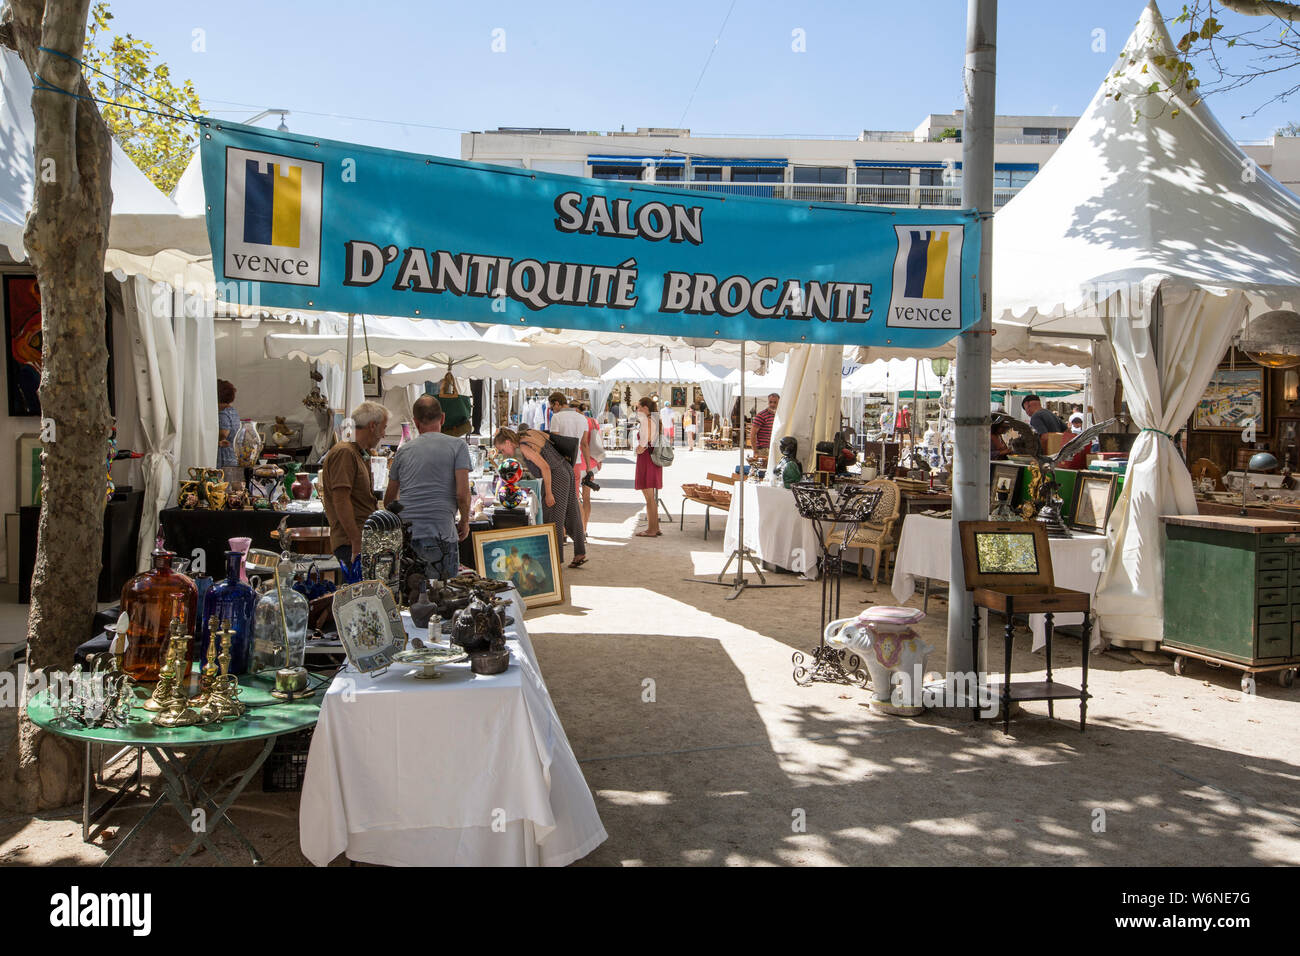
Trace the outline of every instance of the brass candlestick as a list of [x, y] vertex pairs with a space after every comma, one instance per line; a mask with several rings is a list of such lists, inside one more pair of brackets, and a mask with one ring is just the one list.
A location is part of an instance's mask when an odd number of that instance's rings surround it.
[[239, 699], [240, 690], [237, 679], [234, 675], [229, 674], [229, 667], [231, 659], [230, 645], [234, 632], [228, 629], [222, 632], [226, 637], [219, 657], [220, 673], [214, 682], [213, 700], [221, 715], [221, 720], [232, 720], [242, 716], [245, 711], [245, 706]]
[[201, 671], [200, 686], [200, 693], [192, 700], [195, 707], [203, 707], [208, 701], [213, 690], [215, 679], [220, 672], [216, 662], [217, 654], [217, 643], [218, 635], [229, 629], [229, 620], [222, 623], [224, 628], [211, 630], [206, 656], [206, 661]]
[[164, 663], [160, 671], [159, 676], [149, 700], [145, 702], [144, 708], [152, 712], [161, 712], [168, 706], [176, 692], [177, 670], [174, 657], [177, 640], [183, 628], [179, 616], [174, 616], [170, 626], [170, 636], [165, 653]]
[[[188, 676], [188, 650], [192, 635], [182, 634], [178, 618], [174, 618], [168, 657], [172, 672], [171, 695], [164, 707], [153, 719], [152, 724], [163, 727], [176, 727], [193, 725], [198, 722], [198, 713], [188, 706], [189, 701], [186, 695], [186, 684]], [[160, 673], [160, 685], [163, 678]]]

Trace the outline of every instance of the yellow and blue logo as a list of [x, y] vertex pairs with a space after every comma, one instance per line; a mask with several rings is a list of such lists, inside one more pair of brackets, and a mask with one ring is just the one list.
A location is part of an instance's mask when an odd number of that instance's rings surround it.
[[948, 262], [949, 232], [940, 230], [910, 230], [911, 242], [906, 257], [904, 294], [906, 298], [929, 299], [944, 299], [945, 277]]
[[319, 285], [323, 185], [323, 165], [313, 160], [230, 147], [226, 153], [226, 206], [222, 256], [226, 278], [311, 286]]
[[961, 257], [964, 235], [962, 228], [937, 228], [921, 226], [895, 226], [898, 245], [893, 271], [892, 296], [886, 325], [893, 328], [956, 329], [961, 327]]
[[302, 166], [260, 161], [251, 158], [246, 160], [243, 241], [250, 244], [298, 248], [301, 242], [302, 208]]

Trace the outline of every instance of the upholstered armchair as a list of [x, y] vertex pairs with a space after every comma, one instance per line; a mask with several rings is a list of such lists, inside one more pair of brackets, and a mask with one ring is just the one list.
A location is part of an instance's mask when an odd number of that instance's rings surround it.
[[866, 484], [866, 488], [878, 488], [883, 492], [869, 516], [860, 525], [852, 537], [844, 541], [844, 529], [832, 530], [827, 537], [827, 545], [839, 544], [843, 550], [859, 549], [858, 577], [861, 578], [865, 552], [871, 552], [873, 557], [872, 574], [873, 591], [877, 588], [881, 572], [888, 568], [888, 557], [894, 553], [897, 541], [897, 527], [899, 523], [902, 497], [899, 487], [894, 481], [886, 479], [875, 479]]

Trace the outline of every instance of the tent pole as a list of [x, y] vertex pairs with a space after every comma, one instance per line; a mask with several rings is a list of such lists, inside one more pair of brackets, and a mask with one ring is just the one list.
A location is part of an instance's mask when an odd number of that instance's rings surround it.
[[965, 588], [959, 521], [987, 519], [990, 448], [991, 330], [991, 280], [997, 13], [997, 0], [968, 0], [965, 76], [962, 197], [962, 208], [978, 210], [983, 238], [979, 267], [979, 319], [973, 329], [957, 337], [957, 372], [954, 421], [955, 453], [947, 647], [947, 700], [956, 703], [955, 694], [965, 684], [957, 675], [979, 673], [984, 643], [978, 656], [972, 646], [973, 600]]
[[355, 313], [349, 313], [345, 363], [344, 368], [345, 381], [344, 392], [344, 406], [342, 412], [345, 419], [350, 417], [352, 409], [352, 365], [354, 354], [354, 335]]
[[[662, 397], [663, 373], [663, 362], [665, 347], [661, 344], [659, 347], [658, 380], [656, 388], [656, 399], [658, 403], [660, 418], [660, 440], [663, 440], [662, 421], [662, 411], [665, 404]], [[656, 508], [662, 510], [669, 523], [673, 523], [671, 513], [666, 505], [659, 496], [659, 489], [655, 489]]]
[[[759, 587], [801, 587], [803, 582], [768, 582], [762, 568], [753, 552], [745, 544], [744, 504], [745, 496], [745, 457], [746, 431], [744, 425], [745, 378], [746, 341], [740, 340], [740, 410], [739, 437], [737, 442], [739, 463], [736, 490], [732, 500], [738, 500], [738, 537], [735, 549], [729, 554], [726, 562], [715, 580], [688, 579], [703, 583], [718, 584], [733, 588], [726, 600], [735, 600], [746, 588]], [[756, 584], [744, 577], [744, 563], [747, 559], [751, 563], [761, 582]], [[737, 563], [733, 580], [724, 580], [733, 560]]]

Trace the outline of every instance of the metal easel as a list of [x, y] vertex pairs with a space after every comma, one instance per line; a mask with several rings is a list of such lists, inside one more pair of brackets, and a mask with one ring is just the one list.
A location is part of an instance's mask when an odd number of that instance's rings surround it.
[[[738, 536], [736, 548], [730, 553], [725, 564], [715, 580], [695, 578], [688, 579], [701, 583], [725, 586], [733, 589], [733, 593], [727, 596], [726, 600], [734, 600], [747, 588], [801, 587], [803, 582], [768, 582], [756, 555], [745, 543], [744, 493], [746, 476], [745, 467], [745, 454], [746, 446], [744, 425], [746, 341], [740, 341], [740, 433], [738, 444], [739, 453]], [[745, 577], [744, 562], [749, 561], [759, 578], [759, 583], [755, 583]], [[734, 575], [729, 581], [725, 579], [733, 560], [736, 564]]]

